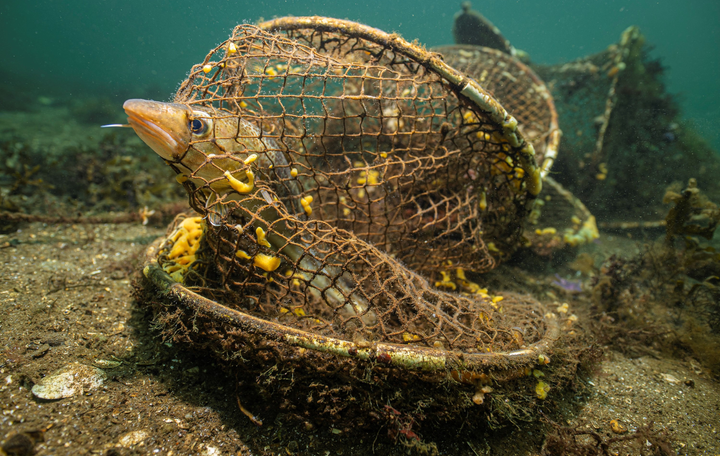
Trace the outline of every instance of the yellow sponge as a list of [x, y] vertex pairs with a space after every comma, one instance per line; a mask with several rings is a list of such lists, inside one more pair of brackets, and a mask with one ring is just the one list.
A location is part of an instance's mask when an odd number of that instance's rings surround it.
[[184, 276], [196, 259], [196, 253], [200, 243], [204, 230], [201, 217], [189, 217], [184, 220], [169, 237], [170, 245], [165, 251], [169, 248], [169, 252], [165, 255], [168, 261], [162, 265], [164, 271], [168, 273], [175, 281], [182, 283]]

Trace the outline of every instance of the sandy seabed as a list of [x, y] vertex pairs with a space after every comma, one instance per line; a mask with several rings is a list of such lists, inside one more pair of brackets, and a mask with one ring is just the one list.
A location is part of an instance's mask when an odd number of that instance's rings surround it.
[[[145, 247], [164, 232], [164, 228], [133, 225], [74, 225], [46, 226], [37, 223], [23, 226], [19, 232], [0, 236], [0, 436], [7, 454], [69, 455], [88, 454], [117, 455], [151, 454], [166, 455], [293, 455], [433, 454], [434, 448], [417, 446], [410, 448], [390, 438], [386, 430], [348, 432], [334, 428], [287, 420], [271, 405], [254, 398], [238, 398], [235, 378], [223, 371], [210, 356], [162, 341], [144, 310], [134, 301], [132, 280], [137, 279]], [[720, 387], [696, 361], [654, 355], [632, 358], [607, 348], [594, 373], [579, 379], [583, 393], [552, 391], [547, 400], [553, 411], [548, 415], [559, 424], [592, 433], [606, 439], [623, 435], [613, 433], [611, 419], [628, 431], [627, 436], [653, 421], [653, 429], [667, 435], [673, 451], [681, 455], [720, 455]], [[420, 433], [425, 443], [434, 443], [439, 455], [484, 455], [539, 454], [552, 425], [540, 422], [476, 434], [462, 428], [436, 431], [425, 425]], [[46, 376], [75, 363], [97, 367], [105, 374], [103, 386], [56, 400], [40, 400], [30, 390]], [[612, 446], [610, 454], [667, 454], [650, 442], [632, 440]], [[260, 426], [250, 421], [238, 408], [238, 399], [264, 423]]]

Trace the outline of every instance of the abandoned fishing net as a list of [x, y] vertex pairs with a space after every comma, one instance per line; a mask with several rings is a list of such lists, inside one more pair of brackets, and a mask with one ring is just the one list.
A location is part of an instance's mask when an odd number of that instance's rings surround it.
[[[644, 41], [637, 28], [631, 27], [623, 33], [620, 44], [610, 46], [607, 50], [576, 61], [554, 66], [538, 66], [538, 70], [549, 83], [558, 102], [564, 135], [561, 149], [563, 154], [558, 169], [559, 177], [573, 192], [597, 205], [598, 199], [593, 197], [589, 188], [607, 187], [608, 167], [612, 159], [612, 149], [608, 149], [606, 142], [612, 114], [616, 106], [618, 85], [622, 80], [629, 63], [640, 58], [640, 51]], [[605, 195], [603, 204], [599, 207], [611, 205], [616, 198], [610, 199]], [[616, 125], [609, 131], [623, 127]]]
[[524, 246], [542, 256], [547, 256], [566, 246], [578, 246], [596, 239], [598, 235], [594, 217], [580, 200], [549, 176], [557, 155], [561, 134], [553, 97], [544, 82], [526, 65], [511, 55], [488, 47], [468, 45], [440, 46], [431, 50], [441, 53], [446, 63], [474, 78], [490, 93], [518, 120], [518, 128], [526, 139], [533, 144], [537, 161], [540, 165], [543, 188], [541, 194], [533, 203], [532, 211], [526, 222]]
[[[328, 364], [357, 373], [357, 367], [385, 366], [401, 373], [427, 372], [435, 378], [486, 387], [489, 381], [518, 378], [534, 365], [546, 363], [558, 334], [561, 319], [530, 297], [489, 291], [473, 281], [470, 272], [488, 271], [496, 263], [487, 248], [510, 253], [517, 247], [532, 202], [541, 185], [532, 144], [525, 141], [515, 119], [476, 82], [443, 63], [439, 57], [394, 35], [347, 21], [321, 18], [284, 18], [254, 26], [242, 25], [192, 70], [177, 92], [174, 105], [186, 110], [193, 135], [186, 150], [166, 160], [176, 171], [197, 214], [178, 217], [165, 240], [151, 247], [144, 275], [167, 296], [207, 317], [203, 331], [216, 336], [225, 352], [242, 356], [246, 364], [274, 362], [284, 366], [303, 360], [297, 370], [326, 370]], [[482, 403], [482, 393], [465, 397], [470, 404]]]
[[473, 78], [496, 99], [500, 102], [505, 109], [518, 120], [518, 128], [524, 138], [534, 145], [536, 162], [540, 164], [542, 178], [548, 174], [556, 157], [561, 135], [553, 99], [546, 85], [528, 66], [509, 54], [487, 47], [471, 45], [452, 45], [436, 47], [430, 50], [440, 53], [447, 64]]

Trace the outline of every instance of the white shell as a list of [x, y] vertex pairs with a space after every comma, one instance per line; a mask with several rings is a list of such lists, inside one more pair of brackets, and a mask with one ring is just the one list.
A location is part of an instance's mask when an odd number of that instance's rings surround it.
[[123, 447], [131, 447], [136, 445], [140, 443], [149, 437], [149, 435], [146, 431], [142, 430], [132, 431], [125, 434], [119, 439], [118, 444]]
[[102, 385], [107, 375], [99, 368], [89, 366], [78, 363], [72, 363], [40, 380], [31, 390], [35, 396], [42, 399], [53, 400], [71, 397], [77, 394], [83, 394], [96, 388]]

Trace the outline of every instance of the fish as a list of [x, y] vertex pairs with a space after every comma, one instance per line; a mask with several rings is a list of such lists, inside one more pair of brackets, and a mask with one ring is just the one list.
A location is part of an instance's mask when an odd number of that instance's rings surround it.
[[169, 103], [131, 98], [122, 105], [128, 117], [128, 123], [142, 140], [157, 154], [167, 162], [176, 166], [185, 177], [192, 175], [199, 186], [209, 183], [211, 188], [220, 194], [229, 192], [231, 187], [224, 175], [225, 171], [233, 172], [241, 170], [254, 153], [257, 157], [257, 170], [273, 170], [274, 176], [267, 176], [268, 180], [276, 177], [275, 181], [294, 188], [284, 189], [279, 194], [300, 194], [299, 185], [291, 178], [289, 164], [274, 139], [262, 136], [259, 127], [229, 111], [190, 106], [178, 103]]
[[[238, 113], [224, 110], [139, 99], [129, 99], [123, 105], [130, 125], [136, 133], [154, 152], [188, 179], [193, 180], [200, 189], [206, 185], [212, 189], [207, 196], [206, 205], [224, 208], [226, 204], [215, 204], [215, 200], [235, 201], [249, 211], [259, 215], [253, 222], [266, 232], [270, 248], [287, 256], [299, 265], [300, 275], [313, 285], [309, 289], [318, 297], [327, 297], [333, 304], [342, 306], [346, 314], [359, 315], [366, 324], [376, 324], [377, 318], [366, 299], [358, 294], [357, 287], [349, 273], [334, 265], [348, 263], [334, 254], [321, 256], [316, 251], [333, 251], [322, 245], [312, 248], [299, 242], [300, 236], [285, 223], [278, 204], [267, 194], [262, 199], [238, 195], [238, 186], [252, 191], [255, 176], [271, 184], [280, 201], [294, 210], [297, 218], [306, 220], [306, 211], [301, 206], [302, 186], [292, 175], [291, 168], [282, 151], [272, 138], [262, 134], [261, 129]], [[219, 225], [226, 213], [213, 211], [207, 218], [214, 225]]]

